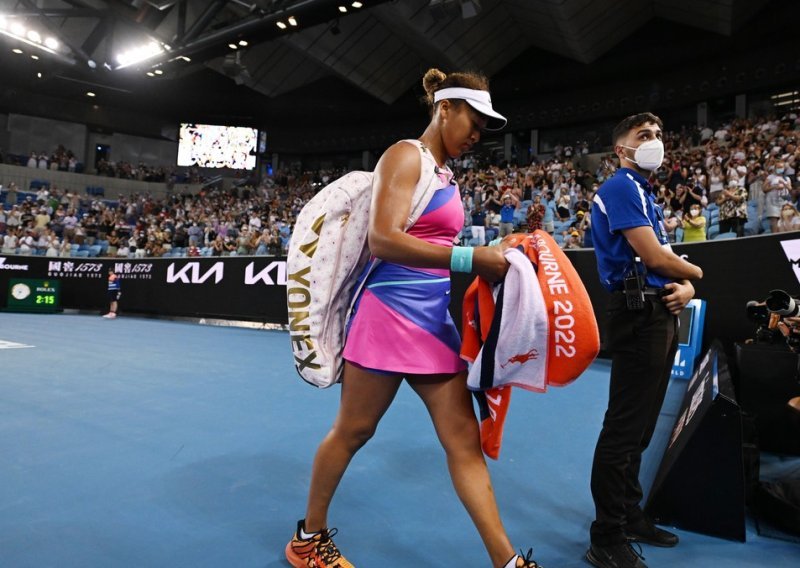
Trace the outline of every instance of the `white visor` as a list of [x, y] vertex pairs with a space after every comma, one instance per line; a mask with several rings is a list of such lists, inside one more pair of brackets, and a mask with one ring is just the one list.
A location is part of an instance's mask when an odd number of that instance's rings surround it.
[[507, 119], [492, 108], [490, 93], [487, 91], [456, 87], [440, 89], [434, 93], [434, 104], [442, 100], [449, 99], [458, 99], [466, 101], [473, 109], [488, 118], [486, 129], [491, 131], [500, 130], [506, 126]]

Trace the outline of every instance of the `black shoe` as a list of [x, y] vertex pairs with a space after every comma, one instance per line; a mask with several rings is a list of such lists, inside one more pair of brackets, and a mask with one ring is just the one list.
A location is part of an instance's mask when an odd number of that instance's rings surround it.
[[636, 542], [661, 547], [673, 547], [678, 544], [679, 540], [678, 536], [672, 533], [657, 527], [648, 518], [644, 518], [633, 524], [626, 525], [624, 529], [626, 535], [629, 542]]
[[621, 543], [607, 546], [600, 546], [592, 544], [586, 554], [586, 558], [590, 563], [599, 568], [648, 568], [642, 561], [644, 558], [641, 553], [634, 550], [630, 543]]

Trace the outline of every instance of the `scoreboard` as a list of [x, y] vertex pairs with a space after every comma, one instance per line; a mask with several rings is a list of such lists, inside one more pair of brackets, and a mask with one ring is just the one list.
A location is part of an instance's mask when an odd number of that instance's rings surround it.
[[60, 281], [53, 279], [9, 279], [6, 311], [48, 313], [61, 311], [60, 290]]

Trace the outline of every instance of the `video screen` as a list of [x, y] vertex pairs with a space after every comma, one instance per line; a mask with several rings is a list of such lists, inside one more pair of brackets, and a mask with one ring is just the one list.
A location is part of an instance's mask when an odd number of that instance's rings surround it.
[[256, 145], [258, 141], [258, 132], [255, 128], [187, 123], [182, 123], [180, 130], [177, 166], [196, 166], [208, 168], [254, 169], [256, 165]]

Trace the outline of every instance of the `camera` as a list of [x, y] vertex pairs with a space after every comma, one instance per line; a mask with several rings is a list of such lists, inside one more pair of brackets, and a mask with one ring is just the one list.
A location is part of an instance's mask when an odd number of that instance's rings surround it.
[[766, 308], [772, 313], [776, 313], [783, 317], [796, 317], [800, 312], [800, 305], [785, 291], [776, 289], [771, 291], [765, 300]]
[[782, 290], [776, 289], [771, 291], [763, 301], [749, 300], [746, 305], [746, 314], [748, 319], [758, 324], [755, 335], [755, 343], [761, 343], [774, 344], [784, 341], [791, 351], [800, 353], [800, 326], [791, 322], [787, 322], [784, 318], [794, 318], [800, 316], [800, 303], [788, 293]]

